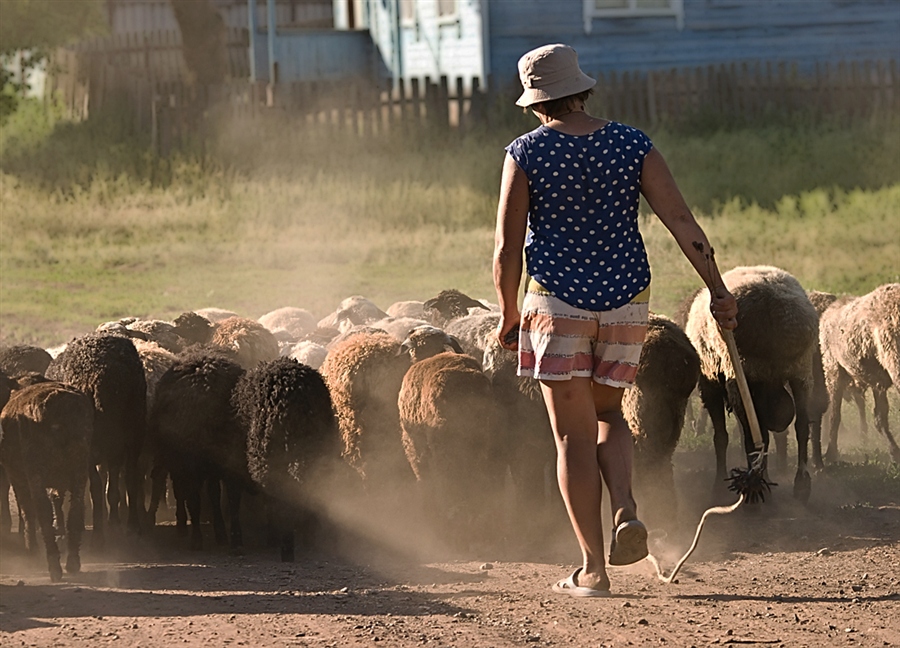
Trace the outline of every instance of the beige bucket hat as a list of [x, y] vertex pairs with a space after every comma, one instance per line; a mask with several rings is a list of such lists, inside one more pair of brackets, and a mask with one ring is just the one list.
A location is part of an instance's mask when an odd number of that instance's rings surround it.
[[526, 108], [533, 104], [558, 99], [588, 90], [596, 84], [596, 80], [586, 75], [579, 67], [577, 54], [572, 47], [562, 44], [550, 44], [532, 50], [523, 55], [518, 62], [519, 75], [524, 91], [515, 104]]

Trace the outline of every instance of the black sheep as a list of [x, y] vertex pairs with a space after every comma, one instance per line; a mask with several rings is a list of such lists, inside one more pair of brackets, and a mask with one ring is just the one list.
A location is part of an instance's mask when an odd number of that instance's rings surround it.
[[26, 548], [33, 552], [37, 549], [35, 525], [40, 525], [51, 579], [58, 582], [62, 576], [59, 550], [56, 543], [52, 506], [46, 490], [53, 488], [62, 496], [68, 491], [71, 495], [66, 537], [68, 550], [66, 569], [70, 574], [80, 571], [80, 548], [84, 525], [84, 492], [88, 477], [88, 463], [94, 416], [94, 410], [89, 396], [57, 382], [41, 382], [13, 391], [0, 417], [3, 434], [0, 444], [0, 460], [7, 471], [26, 521]]
[[269, 499], [272, 520], [280, 536], [282, 561], [292, 561], [294, 557], [294, 529], [310, 532], [309, 523], [317, 519], [310, 487], [324, 475], [320, 470], [344, 465], [341, 459], [341, 439], [328, 388], [322, 376], [314, 369], [289, 358], [282, 358], [259, 365], [242, 378], [234, 394], [234, 402], [246, 430], [247, 440], [247, 463], [251, 479]]
[[17, 345], [8, 347], [0, 347], [0, 370], [13, 377], [30, 372], [44, 374], [52, 360], [51, 355], [43, 348], [27, 345]]
[[228, 541], [220, 505], [221, 483], [225, 483], [230, 517], [230, 546], [235, 550], [243, 544], [239, 515], [241, 493], [247, 482], [243, 434], [230, 403], [233, 389], [245, 370], [224, 354], [200, 351], [184, 353], [160, 378], [150, 416], [150, 444], [156, 454], [157, 466], [154, 470], [154, 495], [150, 510], [154, 515], [167, 471], [171, 476], [177, 507], [177, 527], [180, 533], [187, 533], [187, 514], [191, 520], [191, 549], [201, 549], [203, 544], [200, 523], [202, 486], [206, 483], [212, 508], [216, 541], [222, 545]]
[[146, 427], [146, 381], [140, 357], [130, 339], [121, 336], [93, 333], [73, 340], [62, 354], [52, 361], [47, 371], [48, 378], [68, 385], [90, 396], [95, 409], [94, 428], [91, 443], [89, 476], [93, 509], [93, 542], [102, 544], [105, 519], [105, 508], [103, 502], [103, 486], [97, 466], [104, 467], [108, 475], [107, 498], [110, 526], [119, 526], [119, 475], [124, 471], [128, 501], [128, 528], [133, 531], [139, 531], [144, 512], [141, 483], [142, 478], [138, 468], [138, 458], [143, 444]]

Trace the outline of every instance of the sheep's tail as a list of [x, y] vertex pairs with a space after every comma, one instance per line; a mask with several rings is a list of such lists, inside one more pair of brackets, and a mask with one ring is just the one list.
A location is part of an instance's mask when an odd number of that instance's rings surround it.
[[667, 584], [672, 582], [680, 569], [696, 548], [705, 521], [708, 516], [714, 514], [729, 514], [736, 510], [743, 502], [745, 498], [744, 493], [740, 493], [738, 500], [733, 505], [712, 507], [706, 510], [701, 517], [691, 545], [686, 553], [676, 564], [672, 571], [668, 576], [664, 576], [657, 559], [651, 553], [646, 557], [655, 567], [659, 580]]

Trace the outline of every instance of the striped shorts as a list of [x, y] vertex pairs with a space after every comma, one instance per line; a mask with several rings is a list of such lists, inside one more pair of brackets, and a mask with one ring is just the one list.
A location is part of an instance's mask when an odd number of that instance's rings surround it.
[[609, 386], [627, 388], [634, 384], [643, 343], [648, 326], [650, 288], [645, 289], [625, 305], [613, 310], [597, 312], [578, 309], [553, 296], [542, 286], [531, 278], [523, 302], [521, 326], [519, 337], [518, 375], [543, 380], [566, 380], [572, 377], [592, 377], [595, 382]]

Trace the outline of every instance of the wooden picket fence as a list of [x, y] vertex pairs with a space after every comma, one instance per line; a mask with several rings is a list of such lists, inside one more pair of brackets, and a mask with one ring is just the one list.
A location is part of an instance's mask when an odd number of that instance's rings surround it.
[[[129, 123], [136, 134], [149, 135], [152, 144], [162, 155], [179, 146], [189, 134], [203, 132], [199, 122], [214, 113], [246, 122], [249, 127], [272, 116], [286, 116], [298, 123], [365, 136], [408, 132], [412, 127], [461, 132], [515, 120], [514, 100], [519, 91], [517, 80], [425, 78], [395, 83], [362, 78], [327, 82], [284, 83], [273, 86], [249, 83], [246, 36], [239, 29], [228, 32], [232, 81], [217, 87], [200, 87], [188, 83], [177, 32], [153, 36], [117, 36], [57, 52], [51, 86], [73, 117], [84, 119], [113, 111]], [[724, 124], [787, 116], [809, 120], [828, 119], [893, 118], [900, 114], [900, 78], [897, 60], [847, 62], [817, 65], [812, 73], [801, 74], [795, 62], [748, 62], [646, 72], [599, 73], [591, 108], [598, 114], [647, 128], [662, 124], [675, 126], [699, 119]]]

